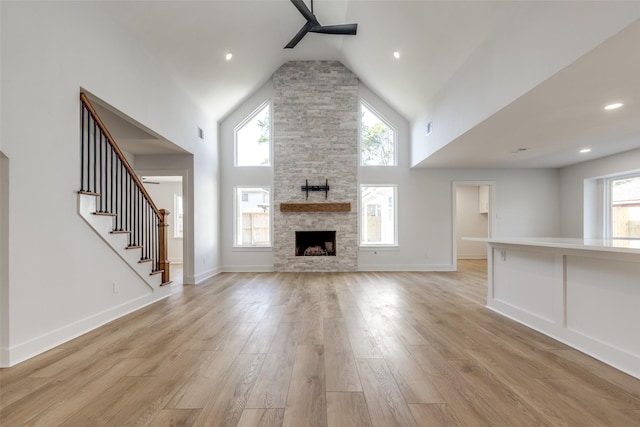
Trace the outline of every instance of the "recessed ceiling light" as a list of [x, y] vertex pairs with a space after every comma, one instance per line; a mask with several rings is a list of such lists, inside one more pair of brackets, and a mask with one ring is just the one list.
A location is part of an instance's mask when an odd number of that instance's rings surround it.
[[579, 152], [585, 154], [583, 153], [587, 153], [591, 152], [591, 149], [589, 148], [585, 148], [580, 150], [579, 151]]
[[395, 59], [399, 59], [400, 57], [400, 52], [396, 50], [396, 51], [393, 52], [393, 55]]
[[621, 103], [613, 103], [608, 105], [607, 105], [603, 108], [606, 110], [611, 110], [619, 108], [623, 106], [625, 104]]
[[226, 53], [225, 58], [228, 62], [229, 61], [233, 58], [233, 54], [231, 53]]

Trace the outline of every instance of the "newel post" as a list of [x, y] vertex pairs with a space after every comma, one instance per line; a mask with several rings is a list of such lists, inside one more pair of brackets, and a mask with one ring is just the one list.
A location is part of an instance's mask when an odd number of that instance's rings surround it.
[[167, 216], [171, 213], [165, 209], [159, 209], [160, 216], [159, 229], [159, 267], [162, 271], [162, 283], [165, 284], [170, 282], [170, 263], [168, 259], [168, 239], [167, 235], [168, 225]]

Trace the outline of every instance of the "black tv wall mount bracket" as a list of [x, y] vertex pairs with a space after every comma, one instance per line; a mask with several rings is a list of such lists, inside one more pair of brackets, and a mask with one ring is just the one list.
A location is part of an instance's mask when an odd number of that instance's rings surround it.
[[309, 185], [308, 180], [309, 179], [307, 179], [304, 186], [301, 186], [301, 190], [306, 193], [306, 199], [308, 200], [310, 190], [311, 191], [324, 191], [325, 193], [325, 199], [329, 198], [328, 197], [328, 192], [330, 188], [328, 184], [328, 178], [325, 182], [325, 185]]

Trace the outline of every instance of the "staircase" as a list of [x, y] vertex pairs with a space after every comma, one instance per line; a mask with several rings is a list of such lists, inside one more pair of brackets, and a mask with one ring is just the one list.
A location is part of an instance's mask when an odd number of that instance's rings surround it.
[[78, 193], [78, 213], [108, 245], [154, 290], [170, 283], [170, 266], [167, 257], [167, 225], [166, 218], [169, 212], [163, 209], [158, 209], [98, 115], [85, 94], [81, 92], [81, 152], [80, 189]]

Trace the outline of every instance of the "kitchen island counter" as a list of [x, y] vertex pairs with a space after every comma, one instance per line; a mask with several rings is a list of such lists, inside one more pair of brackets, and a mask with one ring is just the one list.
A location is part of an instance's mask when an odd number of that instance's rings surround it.
[[468, 238], [468, 240], [483, 241], [488, 244], [488, 284], [487, 307], [569, 345], [640, 379], [640, 242], [620, 239], [609, 240], [554, 238]]

